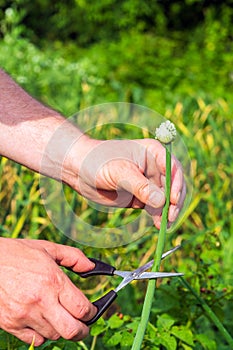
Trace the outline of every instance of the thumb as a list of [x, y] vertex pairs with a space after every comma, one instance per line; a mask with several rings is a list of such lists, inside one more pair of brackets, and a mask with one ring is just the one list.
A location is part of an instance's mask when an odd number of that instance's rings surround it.
[[155, 184], [147, 179], [139, 170], [136, 166], [128, 169], [127, 174], [124, 174], [124, 170], [121, 174], [118, 179], [118, 188], [125, 190], [132, 194], [141, 202], [146, 205], [148, 205], [154, 208], [159, 208], [164, 206], [165, 202], [165, 196], [163, 190]]

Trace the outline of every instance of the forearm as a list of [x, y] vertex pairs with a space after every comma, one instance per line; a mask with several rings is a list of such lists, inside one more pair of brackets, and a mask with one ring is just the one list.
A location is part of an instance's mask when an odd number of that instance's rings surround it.
[[82, 158], [82, 154], [86, 151], [84, 147], [89, 147], [87, 142], [88, 138], [75, 126], [70, 123], [57, 112], [46, 107], [34, 99], [13, 81], [7, 74], [0, 70], [0, 154], [26, 166], [34, 171], [41, 172], [48, 176], [63, 180], [69, 183], [68, 179], [72, 172], [78, 171], [78, 169], [71, 169], [72, 155], [71, 149], [73, 149], [72, 145], [80, 143], [79, 147], [75, 146], [75, 151], [80, 148], [79, 154], [76, 154], [76, 158]]

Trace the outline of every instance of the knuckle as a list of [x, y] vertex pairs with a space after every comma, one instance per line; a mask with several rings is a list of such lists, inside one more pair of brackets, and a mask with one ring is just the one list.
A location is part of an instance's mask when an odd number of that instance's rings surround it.
[[19, 305], [15, 306], [14, 313], [15, 319], [17, 322], [21, 322], [25, 320], [29, 317], [28, 310], [27, 310], [28, 308], [18, 304]]
[[10, 318], [5, 318], [3, 323], [1, 324], [1, 328], [10, 333], [12, 333], [15, 328], [19, 328], [18, 327], [17, 323], [12, 320], [8, 319]]
[[65, 281], [65, 277], [64, 273], [60, 270], [59, 269], [55, 270], [53, 269], [51, 269], [47, 271], [46, 275], [43, 276], [43, 283], [41, 283], [41, 285], [42, 289], [39, 291], [39, 295], [44, 295], [44, 292], [45, 288], [49, 289], [53, 288], [51, 289], [59, 291], [62, 289], [63, 289]]
[[[35, 346], [37, 347], [42, 345], [45, 341], [45, 339], [40, 337], [41, 338], [37, 338], [36, 336], [34, 343]], [[30, 344], [32, 340], [31, 339], [27, 342]]]
[[144, 183], [139, 183], [137, 189], [138, 194], [140, 198], [143, 198], [143, 202], [146, 203], [148, 201], [149, 197], [149, 187], [147, 182], [142, 182]]
[[0, 325], [1, 328], [10, 333], [11, 333], [14, 331], [22, 328], [22, 316], [25, 316], [25, 312], [22, 311], [22, 307], [20, 311], [18, 305], [14, 305], [14, 310], [12, 304], [11, 307], [6, 311], [8, 312], [1, 312], [0, 317], [1, 322]]
[[60, 273], [56, 273], [51, 271], [51, 272], [48, 276], [48, 284], [59, 289], [64, 285], [64, 278], [63, 278], [64, 276]]
[[58, 340], [60, 337], [61, 336], [57, 333], [53, 334], [48, 338], [51, 340]]
[[78, 314], [78, 318], [81, 319], [83, 319], [88, 318], [86, 317], [90, 314], [91, 310], [91, 304], [86, 304], [88, 305], [83, 305], [79, 306]]
[[63, 335], [62, 335], [64, 339], [68, 339], [66, 340], [72, 339], [78, 337], [80, 333], [80, 329], [77, 327], [67, 327]]

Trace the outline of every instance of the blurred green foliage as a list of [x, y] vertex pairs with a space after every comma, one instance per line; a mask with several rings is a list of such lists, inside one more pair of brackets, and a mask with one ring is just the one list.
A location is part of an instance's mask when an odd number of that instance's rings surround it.
[[[164, 270], [171, 270], [171, 266], [185, 273], [185, 277], [196, 291], [202, 296], [231, 334], [233, 334], [232, 312], [233, 290], [232, 264], [233, 260], [233, 226], [232, 222], [233, 194], [232, 182], [233, 170], [232, 142], [233, 82], [233, 9], [231, 0], [221, 1], [187, 0], [183, 1], [115, 0], [75, 0], [59, 1], [37, 0], [0, 0], [0, 66], [7, 71], [32, 95], [68, 116], [94, 104], [115, 101], [131, 102], [144, 105], [163, 114], [175, 123], [188, 148], [192, 162], [194, 190], [192, 199], [182, 226], [168, 237], [167, 247], [183, 242], [183, 248], [173, 259], [164, 261]], [[154, 305], [143, 349], [196, 349], [219, 350], [229, 349], [228, 345], [209, 320], [193, 295], [177, 280], [162, 282], [156, 292]], [[0, 231], [3, 236], [42, 238], [73, 245], [77, 244], [60, 235], [47, 217], [40, 197], [38, 176], [2, 157], [0, 161]], [[122, 291], [106, 319], [101, 319], [92, 329], [92, 335], [86, 340], [76, 344], [67, 341], [47, 342], [40, 348], [49, 350], [70, 349], [129, 349], [137, 326], [144, 295], [145, 285], [136, 283]], [[104, 259], [122, 268], [138, 267], [138, 261], [149, 259], [153, 254], [157, 236], [146, 236], [128, 246], [112, 249], [97, 249], [89, 247], [81, 247], [86, 254]], [[90, 286], [90, 281], [78, 281], [79, 285], [90, 298], [98, 296], [110, 287], [108, 280], [99, 279]], [[0, 331], [0, 349], [28, 349], [28, 346]], [[138, 131], [128, 129], [129, 139]], [[111, 285], [118, 282], [111, 280]]]
[[[102, 102], [124, 100], [137, 103], [142, 103], [163, 113], [168, 105], [172, 105], [181, 98], [190, 102], [199, 95], [210, 101], [222, 96], [230, 102], [233, 85], [232, 58], [232, 44], [233, 31], [232, 27], [233, 13], [232, 1], [216, 2], [200, 1], [143, 1], [127, 0], [122, 1], [110, 0], [89, 2], [84, 0], [55, 1], [37, 0], [32, 2], [27, 0], [7, 1], [1, 0], [2, 9], [0, 13], [2, 39], [0, 64], [16, 76], [24, 86], [30, 86], [30, 90], [39, 97], [46, 95], [48, 100], [50, 94], [54, 106], [61, 108], [63, 112], [70, 114], [79, 108], [82, 92], [89, 90], [87, 105]], [[61, 86], [69, 106], [60, 105], [54, 94]], [[32, 77], [33, 84], [29, 84], [30, 75], [26, 72], [29, 70], [34, 73]], [[12, 60], [5, 60], [5, 54], [12, 56]]]

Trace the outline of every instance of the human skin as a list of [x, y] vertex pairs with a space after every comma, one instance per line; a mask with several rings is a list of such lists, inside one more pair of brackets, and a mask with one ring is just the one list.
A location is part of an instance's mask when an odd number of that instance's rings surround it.
[[[134, 140], [98, 140], [90, 138], [57, 112], [43, 105], [28, 94], [11, 79], [4, 71], [0, 70], [0, 154], [35, 171], [64, 182], [85, 197], [104, 205], [121, 207], [144, 208], [151, 214], [156, 227], [160, 228], [162, 208], [165, 202], [164, 190], [165, 168], [165, 149], [158, 141], [150, 139]], [[35, 346], [40, 345], [46, 339], [56, 339], [62, 337], [69, 339], [81, 339], [87, 335], [88, 329], [82, 321], [90, 319], [94, 316], [96, 310], [79, 289], [72, 284], [59, 265], [71, 267], [77, 272], [90, 270], [94, 266], [79, 250], [43, 241], [17, 240], [0, 238], [0, 259], [2, 268], [0, 274], [0, 327], [15, 335], [29, 344], [35, 334]], [[175, 221], [183, 204], [186, 190], [181, 163], [172, 156], [172, 177], [170, 206], [168, 219], [170, 223]], [[74, 299], [78, 305], [72, 309], [74, 303]]]
[[[29, 95], [22, 89], [6, 74], [0, 69], [0, 154], [5, 156], [35, 171], [57, 179], [61, 180], [89, 199], [105, 205], [139, 208], [146, 207], [153, 217], [155, 225], [159, 229], [161, 220], [161, 213], [165, 200], [164, 190], [165, 168], [165, 148], [157, 141], [152, 139], [132, 140], [111, 140], [105, 141], [93, 139], [84, 134], [75, 126], [54, 110], [44, 106]], [[174, 222], [178, 215], [183, 203], [185, 195], [185, 184], [181, 165], [176, 158], [172, 156], [172, 173], [171, 200], [169, 212], [169, 221]]]
[[0, 327], [10, 333], [27, 343], [31, 343], [34, 336], [36, 346], [40, 345], [47, 339], [55, 340], [61, 337], [68, 339], [78, 340], [84, 338], [88, 333], [88, 328], [83, 321], [91, 319], [96, 314], [96, 309], [88, 300], [84, 295], [70, 280], [64, 272], [58, 266], [63, 266], [71, 268], [76, 272], [83, 272], [93, 269], [94, 265], [81, 251], [75, 248], [41, 240], [11, 239], [0, 237]]

